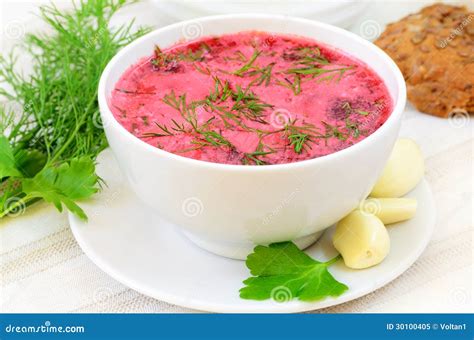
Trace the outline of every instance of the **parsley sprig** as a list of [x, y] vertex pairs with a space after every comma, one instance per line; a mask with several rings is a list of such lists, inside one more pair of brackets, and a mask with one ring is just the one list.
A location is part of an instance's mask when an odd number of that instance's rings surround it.
[[243, 282], [245, 286], [240, 289], [240, 297], [244, 299], [259, 300], [273, 299], [281, 303], [278, 293], [284, 291], [286, 301], [297, 299], [304, 301], [316, 301], [328, 297], [338, 297], [348, 289], [346, 285], [336, 280], [329, 271], [329, 267], [340, 259], [340, 255], [326, 262], [317, 261], [303, 252], [292, 242], [272, 243], [268, 246], [256, 246], [252, 254], [247, 257], [246, 264], [252, 276]]
[[[2, 196], [0, 201], [3, 208], [0, 212], [0, 218], [22, 210], [28, 205], [42, 199], [53, 204], [60, 211], [65, 207], [82, 219], [87, 219], [86, 213], [74, 202], [89, 197], [98, 191], [98, 177], [95, 173], [95, 166], [90, 157], [86, 156], [71, 159], [70, 161], [58, 163], [58, 165], [48, 164], [38, 171], [31, 168], [36, 164], [31, 162], [31, 154], [20, 152], [15, 153], [5, 136], [0, 136], [0, 178], [9, 178], [2, 182]], [[37, 161], [42, 159], [32, 159]]]

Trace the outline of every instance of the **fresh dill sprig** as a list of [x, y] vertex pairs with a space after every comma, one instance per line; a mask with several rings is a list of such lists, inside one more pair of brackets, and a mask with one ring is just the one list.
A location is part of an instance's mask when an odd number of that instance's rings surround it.
[[198, 127], [197, 119], [195, 111], [197, 104], [195, 103], [190, 103], [193, 105], [188, 105], [185, 93], [177, 97], [173, 89], [170, 93], [166, 94], [162, 100], [164, 103], [178, 111], [184, 120], [190, 124], [192, 128], [196, 131]]
[[[63, 205], [84, 219], [84, 213], [73, 201], [93, 194], [94, 190], [87, 190], [81, 197], [70, 187], [53, 180], [75, 180], [71, 176], [79, 178], [87, 172], [88, 177], [97, 180], [92, 161], [108, 145], [100, 122], [97, 95], [98, 83], [103, 70], [110, 59], [123, 47], [148, 31], [141, 29], [132, 33], [132, 22], [114, 29], [110, 24], [112, 16], [125, 5], [134, 1], [116, 0], [82, 0], [75, 3], [74, 9], [70, 12], [58, 9], [54, 4], [40, 6], [40, 16], [48, 26], [48, 34], [35, 32], [27, 35], [21, 45], [23, 51], [31, 57], [32, 72], [24, 76], [16, 63], [16, 53], [0, 57], [0, 80], [9, 86], [0, 89], [0, 96], [21, 106], [20, 110], [11, 110], [6, 106], [0, 107], [0, 131], [6, 141], [0, 153], [10, 153], [20, 171], [14, 174], [3, 174], [0, 179], [0, 217], [6, 216], [19, 207], [25, 207], [41, 199], [51, 202], [61, 211]], [[0, 162], [0, 168], [5, 166], [3, 158]], [[79, 166], [84, 168], [82, 175]]]
[[200, 129], [199, 132], [199, 136], [198, 134], [197, 138], [191, 143], [203, 146], [210, 146], [219, 147], [224, 146], [233, 148], [233, 145], [223, 136], [219, 132], [212, 130], [204, 130]]
[[157, 137], [172, 136], [176, 135], [174, 133], [170, 131], [166, 125], [159, 124], [158, 122], [154, 122], [154, 124], [162, 131], [157, 133], [153, 132], [147, 132], [142, 135], [142, 137], [146, 138], [151, 137]]
[[276, 150], [263, 143], [263, 137], [269, 134], [258, 132], [259, 136], [259, 142], [254, 152], [248, 153], [244, 153], [241, 160], [242, 164], [247, 165], [253, 164], [254, 165], [266, 165], [269, 163], [261, 158], [263, 157], [277, 152]]
[[263, 102], [250, 90], [250, 86], [244, 90], [240, 85], [237, 85], [235, 90], [231, 88], [230, 84], [227, 80], [223, 81], [217, 77], [214, 77], [214, 86], [204, 101], [200, 101], [199, 103], [207, 105], [213, 110], [217, 112], [227, 126], [231, 126], [229, 119], [241, 127], [246, 128], [242, 123], [241, 118], [244, 117], [250, 120], [259, 122], [263, 124], [268, 124], [262, 117], [265, 110], [274, 106], [273, 105]]
[[295, 73], [294, 78], [292, 82], [288, 77], [284, 77], [284, 81], [277, 80], [277, 84], [283, 86], [292, 90], [294, 94], [295, 95], [299, 95], [301, 92], [301, 75]]
[[[266, 109], [274, 106], [263, 102], [252, 92], [248, 88], [244, 90], [239, 86], [234, 90], [232, 90], [228, 81], [223, 81], [217, 77], [214, 77], [214, 86], [210, 91], [209, 95], [203, 100], [187, 103], [186, 94], [182, 94], [177, 96], [174, 90], [164, 96], [163, 102], [180, 113], [182, 118], [191, 125], [195, 138], [192, 143], [201, 146], [227, 147], [234, 148], [232, 144], [219, 133], [209, 128], [209, 124], [215, 119], [215, 115], [203, 125], [198, 125], [195, 111], [196, 107], [201, 106], [207, 106], [220, 118], [226, 127], [239, 126], [246, 130], [250, 129], [242, 123], [242, 117], [265, 124], [269, 124], [263, 118], [263, 113]], [[179, 132], [188, 133], [183, 123], [179, 123], [173, 120], [174, 125], [171, 129], [164, 125], [156, 124], [160, 131], [158, 132], [147, 132], [143, 137], [161, 137], [175, 135], [172, 131]]]
[[164, 53], [158, 45], [155, 45], [154, 52], [154, 58], [150, 61], [152, 65], [153, 65], [157, 68], [164, 66], [172, 62], [177, 60], [176, 56], [172, 55], [173, 54]]
[[295, 119], [288, 122], [285, 126], [283, 130], [288, 139], [289, 143], [294, 149], [295, 152], [299, 154], [306, 148], [311, 148], [310, 144], [314, 142], [316, 138], [320, 138], [321, 135], [314, 125], [310, 124], [297, 125], [297, 120]]
[[244, 127], [244, 125], [238, 112], [234, 112], [231, 110], [226, 106], [220, 105], [216, 105], [210, 101], [207, 101], [206, 104], [208, 107], [220, 117], [226, 127], [231, 127], [234, 125], [230, 122], [232, 121], [235, 125]]
[[232, 96], [234, 103], [231, 110], [236, 110], [250, 120], [258, 122], [264, 124], [269, 124], [262, 117], [264, 111], [268, 108], [272, 108], [273, 105], [263, 102], [252, 92], [248, 88], [244, 90], [239, 86], [237, 86], [235, 91], [233, 91]]
[[208, 67], [202, 67], [196, 63], [194, 63], [193, 66], [196, 70], [197, 71], [202, 74], [210, 76], [212, 72], [210, 68]]
[[185, 53], [182, 52], [178, 54], [177, 58], [180, 60], [190, 62], [203, 61], [205, 60], [205, 56], [211, 52], [211, 49], [209, 45], [204, 42], [201, 42], [198, 49], [194, 51], [190, 50]]
[[235, 61], [246, 62], [247, 59], [245, 55], [239, 50], [233, 53], [233, 56], [230, 56], [224, 57], [225, 62], [226, 61]]
[[178, 123], [175, 119], [171, 119], [173, 125], [171, 129], [175, 131], [175, 132], [186, 133], [187, 131], [183, 123]]
[[296, 63], [306, 65], [313, 65], [315, 64], [326, 65], [330, 64], [329, 60], [323, 56], [321, 54], [321, 50], [317, 47], [301, 47], [296, 49], [295, 54], [297, 58]]
[[294, 147], [294, 151], [298, 154], [302, 152], [303, 148], [308, 145], [311, 140], [311, 136], [305, 133], [293, 133], [287, 136], [290, 142], [290, 145]]
[[[262, 53], [262, 52], [256, 49], [255, 49], [252, 55], [248, 61], [240, 68], [230, 73], [231, 74], [242, 77], [246, 75], [253, 77], [254, 76], [258, 76], [250, 82], [249, 87], [255, 85], [259, 86], [263, 84], [267, 87], [269, 85], [271, 80], [273, 67], [275, 66], [275, 63], [271, 63], [264, 67], [260, 67], [254, 63]], [[239, 51], [238, 58], [239, 58], [246, 57]]]
[[308, 66], [297, 68], [288, 69], [285, 73], [292, 74], [311, 75], [313, 79], [314, 78], [323, 74], [331, 73], [335, 72], [338, 73], [339, 77], [338, 79], [341, 79], [344, 74], [348, 71], [354, 68], [354, 66], [342, 67], [343, 68], [326, 69], [322, 68], [319, 66], [315, 65], [313, 66]]
[[230, 84], [227, 80], [223, 82], [217, 77], [213, 77], [213, 78], [215, 82], [214, 88], [207, 97], [208, 100], [212, 102], [223, 102], [227, 99], [232, 96], [232, 90], [230, 86]]
[[244, 157], [242, 159], [242, 164], [247, 165], [251, 165], [253, 161], [254, 166], [255, 165], [267, 165], [268, 163], [260, 158], [261, 157], [273, 153], [272, 151], [254, 151], [256, 152], [248, 153], [244, 153]]
[[345, 121], [345, 126], [350, 136], [351, 134], [353, 138], [358, 138], [362, 133], [362, 132], [359, 127], [359, 124], [354, 121], [352, 121], [348, 118], [346, 118]]
[[270, 64], [264, 67], [260, 68], [256, 68], [252, 71], [248, 72], [249, 76], [253, 76], [258, 75], [255, 79], [250, 82], [249, 86], [257, 85], [258, 86], [262, 85], [264, 82], [265, 86], [269, 85], [271, 80], [273, 67], [275, 66], [275, 63], [270, 63]]
[[154, 51], [154, 57], [150, 61], [153, 66], [157, 69], [170, 65], [173, 63], [177, 63], [181, 61], [188, 62], [200, 62], [205, 60], [205, 56], [211, 52], [211, 48], [206, 43], [202, 42], [199, 47], [199, 48], [194, 51], [193, 50], [189, 50], [185, 52], [180, 51], [176, 53], [170, 52], [163, 52], [160, 47], [156, 44]]
[[349, 135], [348, 130], [344, 131], [343, 128], [336, 125], [332, 125], [324, 121], [322, 121], [323, 126], [324, 125], [326, 132], [324, 137], [327, 139], [333, 137], [334, 137], [342, 141], [344, 141], [348, 139]]
[[[311, 76], [311, 80], [317, 78], [318, 82], [333, 80], [336, 74], [338, 82], [343, 77], [346, 72], [356, 67], [352, 65], [351, 66], [334, 68], [323, 68], [326, 66], [331, 65], [331, 62], [321, 54], [319, 47], [300, 47], [293, 50], [292, 52], [285, 54], [290, 60], [293, 60], [293, 65], [296, 66], [285, 71], [286, 74], [293, 74], [301, 76]], [[280, 80], [279, 85], [285, 86], [293, 90], [296, 95], [301, 91], [300, 84], [301, 79], [295, 79], [295, 82], [291, 82], [287, 79], [284, 80], [291, 85], [289, 86]], [[329, 75], [325, 77], [319, 77], [325, 74]]]
[[250, 69], [254, 67], [254, 64], [256, 60], [261, 53], [261, 52], [256, 49], [255, 49], [252, 55], [248, 61], [240, 68], [232, 72], [232, 74], [239, 76], [243, 76], [243, 74], [250, 70]]
[[[172, 119], [174, 125], [172, 129], [177, 132], [187, 133], [192, 132], [195, 138], [192, 143], [201, 147], [208, 146], [220, 147], [225, 146], [233, 148], [233, 146], [226, 138], [216, 131], [212, 130], [209, 126], [216, 117], [212, 117], [202, 124], [198, 124], [195, 112], [196, 107], [202, 105], [201, 101], [197, 102], [192, 102], [188, 104], [186, 100], [186, 94], [183, 94], [178, 97], [173, 90], [170, 93], [165, 95], [163, 99], [164, 103], [178, 111], [187, 123], [191, 125], [192, 131], [187, 131], [183, 123], [179, 123]], [[157, 124], [161, 131], [157, 133], [148, 133], [148, 136], [153, 137], [161, 137], [169, 135], [168, 133], [174, 134], [164, 125]], [[215, 93], [211, 96], [217, 98], [217, 94]], [[216, 79], [216, 84], [222, 84], [221, 82], [217, 83]], [[217, 86], [216, 88], [217, 92], [219, 89]]]

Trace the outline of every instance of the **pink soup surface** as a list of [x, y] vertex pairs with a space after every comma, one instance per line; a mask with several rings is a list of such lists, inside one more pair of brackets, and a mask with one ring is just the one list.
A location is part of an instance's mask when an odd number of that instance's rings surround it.
[[313, 40], [296, 36], [278, 35], [253, 31], [206, 38], [178, 44], [165, 49], [156, 48], [153, 54], [140, 60], [122, 75], [109, 98], [109, 105], [115, 117], [124, 128], [148, 144], [178, 155], [204, 161], [231, 164], [258, 165], [289, 163], [324, 156], [348, 147], [366, 138], [384, 123], [392, 110], [393, 103], [386, 87], [381, 79], [368, 65], [345, 53]]

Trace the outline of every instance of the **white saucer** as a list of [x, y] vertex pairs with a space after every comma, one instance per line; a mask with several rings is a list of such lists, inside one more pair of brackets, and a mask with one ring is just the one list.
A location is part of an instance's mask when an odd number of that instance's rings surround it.
[[[435, 221], [435, 208], [430, 188], [425, 180], [406, 196], [418, 199], [418, 210], [416, 216], [409, 221], [389, 226], [391, 242], [391, 252], [380, 265], [364, 270], [350, 270], [340, 261], [329, 268], [335, 278], [349, 286], [349, 290], [341, 296], [311, 303], [294, 300], [286, 302], [244, 300], [239, 298], [239, 290], [249, 274], [244, 262], [217, 256], [199, 248], [180, 233], [174, 226], [164, 222], [141, 203], [128, 187], [119, 170], [111, 151], [106, 149], [99, 157], [98, 172], [108, 185], [89, 202], [81, 204], [89, 218], [88, 224], [69, 214], [70, 225], [76, 240], [90, 259], [99, 267], [115, 279], [141, 293], [166, 302], [198, 310], [218, 312], [300, 312], [318, 309], [350, 301], [380, 288], [400, 275], [412, 265], [425, 248], [431, 236]], [[305, 251], [318, 260], [331, 259], [336, 253], [331, 242], [331, 227], [317, 243]]]

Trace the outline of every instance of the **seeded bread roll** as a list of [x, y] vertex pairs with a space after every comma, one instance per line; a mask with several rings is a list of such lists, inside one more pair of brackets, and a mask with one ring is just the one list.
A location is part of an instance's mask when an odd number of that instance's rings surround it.
[[464, 7], [460, 7], [442, 4], [436, 4], [425, 8], [419, 12], [408, 16], [397, 22], [388, 25], [386, 29], [375, 42], [380, 47], [386, 51], [395, 61], [403, 73], [407, 84], [408, 98], [420, 111], [441, 117], [448, 117], [456, 111], [474, 113], [474, 13], [469, 11]]

